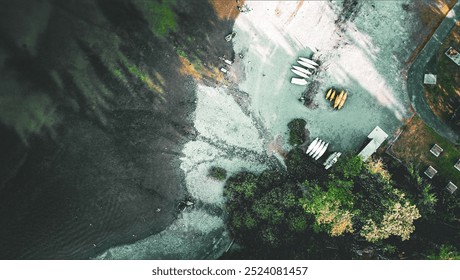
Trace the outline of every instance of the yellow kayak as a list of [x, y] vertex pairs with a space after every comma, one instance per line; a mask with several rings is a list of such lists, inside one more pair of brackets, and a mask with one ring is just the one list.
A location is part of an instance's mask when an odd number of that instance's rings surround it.
[[332, 88], [330, 89], [329, 90], [326, 95], [326, 99], [330, 99], [329, 98], [332, 92]]
[[334, 97], [335, 99], [336, 92], [334, 89], [329, 100], [332, 101], [333, 101]]
[[339, 104], [343, 96], [344, 92], [344, 90], [342, 90], [339, 96], [335, 99], [334, 106], [333, 105], [334, 109], [337, 108], [337, 107]]
[[347, 93], [345, 93], [343, 97], [338, 106], [338, 110], [340, 110], [344, 104], [347, 98]]

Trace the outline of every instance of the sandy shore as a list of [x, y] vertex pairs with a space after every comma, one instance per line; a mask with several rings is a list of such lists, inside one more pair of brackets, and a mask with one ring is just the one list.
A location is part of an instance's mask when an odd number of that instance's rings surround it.
[[[186, 188], [197, 204], [195, 208], [186, 210], [171, 227], [159, 234], [132, 245], [112, 249], [100, 258], [145, 258], [152, 256], [149, 252], [165, 247], [163, 258], [215, 258], [230, 242], [223, 220], [223, 183], [211, 179], [207, 176], [208, 168], [214, 165], [226, 168], [230, 175], [243, 169], [259, 172], [277, 160], [266, 156], [275, 149], [280, 150], [290, 148], [286, 143], [287, 123], [294, 118], [305, 118], [312, 138], [319, 137], [331, 142], [331, 150], [352, 151], [358, 148], [372, 129], [378, 125], [391, 135], [402, 123], [409, 114], [409, 102], [402, 73], [403, 63], [413, 48], [409, 41], [411, 15], [404, 11], [400, 2], [388, 1], [364, 1], [354, 13], [353, 21], [336, 22], [343, 13], [341, 5], [324, 1], [245, 1], [252, 11], [240, 15], [236, 20], [234, 30], [238, 33], [233, 42], [236, 60], [227, 76], [231, 86], [218, 86], [212, 87], [201, 85], [197, 86], [197, 108], [192, 119], [199, 136], [186, 144], [182, 152], [181, 167], [186, 176]], [[319, 72], [313, 77], [318, 88], [314, 93], [315, 109], [310, 109], [299, 103], [298, 98], [308, 88], [291, 85], [289, 81], [293, 74], [289, 69], [300, 55], [311, 56], [320, 63]], [[349, 92], [349, 99], [342, 111], [333, 111], [324, 98], [325, 91], [332, 86], [345, 89]], [[235, 92], [243, 94], [244, 98], [237, 96]], [[189, 238], [197, 245], [192, 247]]]
[[[239, 88], [248, 93], [252, 101], [251, 108], [253, 112], [273, 135], [285, 135], [287, 122], [294, 118], [304, 118], [313, 138], [319, 136], [331, 142], [332, 149], [349, 151], [356, 149], [374, 127], [378, 125], [390, 134], [397, 128], [408, 115], [409, 103], [401, 70], [404, 66], [400, 58], [409, 55], [408, 37], [410, 33], [408, 26], [410, 15], [404, 12], [400, 3], [376, 1], [367, 1], [362, 4], [354, 21], [336, 24], [341, 7], [324, 1], [305, 1], [300, 8], [297, 2], [253, 2], [247, 1], [253, 10], [250, 14], [242, 14], [235, 23], [235, 29], [239, 35], [235, 40], [235, 52], [245, 54], [243, 62], [246, 79], [239, 83]], [[319, 73], [312, 79], [320, 84], [314, 99], [318, 109], [309, 110], [297, 101], [306, 87], [291, 85], [289, 81], [294, 74], [289, 70], [291, 65], [296, 63], [297, 57], [312, 55], [320, 64]], [[324, 97], [326, 90], [332, 86], [347, 90], [350, 96], [342, 111], [333, 111]]]

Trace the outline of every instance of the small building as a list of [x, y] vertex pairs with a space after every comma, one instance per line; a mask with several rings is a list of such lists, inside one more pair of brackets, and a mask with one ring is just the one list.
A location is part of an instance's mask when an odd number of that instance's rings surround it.
[[427, 85], [436, 85], [437, 79], [437, 75], [431, 74], [425, 74], [424, 77], [424, 84]]
[[456, 168], [459, 172], [460, 170], [460, 159], [459, 159], [454, 166], [454, 168]]
[[439, 156], [443, 151], [443, 150], [439, 145], [435, 144], [434, 144], [432, 148], [431, 147], [430, 151], [434, 156], [439, 157]]
[[424, 173], [427, 177], [431, 179], [437, 174], [437, 170], [435, 169], [430, 165], [425, 171]]
[[389, 136], [378, 126], [376, 126], [372, 132], [368, 135], [368, 143], [361, 151], [358, 155], [362, 157], [363, 161], [366, 161], [371, 155], [377, 151], [377, 150], [386, 139]]
[[457, 186], [450, 181], [449, 182], [446, 187], [447, 190], [452, 194], [457, 190]]
[[455, 63], [459, 66], [460, 66], [460, 54], [457, 50], [452, 47], [450, 47], [445, 53], [446, 56], [448, 57]]

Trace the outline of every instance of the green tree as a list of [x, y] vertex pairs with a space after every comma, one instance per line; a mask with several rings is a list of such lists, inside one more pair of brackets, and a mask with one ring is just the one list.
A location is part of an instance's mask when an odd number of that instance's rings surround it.
[[448, 245], [441, 245], [441, 246], [438, 253], [437, 254], [433, 254], [428, 256], [428, 259], [433, 260], [460, 260], [460, 254], [454, 246]]
[[388, 182], [391, 180], [391, 176], [381, 158], [370, 158], [365, 164], [366, 167], [369, 172], [373, 174], [379, 174], [382, 178], [384, 180]]
[[298, 202], [301, 192], [297, 186], [285, 180], [281, 180], [283, 176], [279, 176], [272, 172], [268, 171], [258, 176], [247, 172], [243, 172], [235, 175], [228, 179], [224, 190], [224, 194], [227, 198], [226, 208], [229, 215], [229, 219], [228, 228], [234, 238], [241, 244], [251, 247], [260, 247], [262, 243], [269, 248], [280, 246], [292, 241], [294, 235], [307, 231], [307, 218]]
[[423, 218], [429, 218], [433, 213], [434, 215], [435, 211], [436, 205], [438, 200], [436, 194], [432, 192], [432, 188], [431, 184], [425, 184], [422, 188], [422, 192], [418, 195], [417, 205], [419, 209], [421, 214]]
[[306, 138], [305, 131], [306, 121], [302, 119], [293, 119], [288, 123], [289, 133], [289, 144], [294, 145], [299, 145], [305, 142]]
[[305, 212], [312, 215], [315, 220], [314, 228], [318, 231], [323, 231], [327, 233], [331, 236], [339, 236], [347, 232], [351, 233], [354, 231], [352, 220], [355, 214], [353, 208], [353, 198], [350, 190], [352, 182], [337, 180], [330, 181], [326, 191], [317, 185], [313, 185], [308, 182], [304, 184], [307, 189], [307, 195], [303, 198], [299, 200]]
[[307, 218], [303, 215], [293, 215], [288, 218], [289, 223], [289, 229], [295, 232], [301, 232], [306, 230], [308, 225], [307, 220]]
[[349, 156], [345, 157], [336, 164], [334, 170], [343, 175], [343, 177], [347, 179], [351, 179], [357, 176], [362, 172], [363, 166], [363, 162], [361, 157], [356, 155], [357, 156]]
[[278, 171], [272, 170], [264, 170], [257, 178], [257, 186], [260, 191], [264, 192], [280, 186], [286, 182], [286, 175]]
[[400, 236], [403, 241], [409, 239], [411, 233], [415, 230], [414, 221], [421, 217], [418, 210], [415, 205], [412, 204], [405, 198], [403, 193], [397, 190], [393, 191], [399, 196], [399, 200], [388, 202], [388, 209], [384, 214], [381, 223], [377, 222], [372, 219], [368, 219], [362, 228], [360, 234], [371, 242], [375, 242], [379, 240], [389, 238], [391, 235]]
[[256, 191], [257, 185], [256, 186], [257, 179], [256, 175], [248, 172], [242, 172], [230, 178], [227, 182], [226, 187], [224, 190], [224, 194], [231, 200], [246, 200], [250, 199], [254, 196]]
[[304, 182], [308, 178], [314, 178], [320, 180], [327, 179], [326, 173], [322, 167], [315, 163], [312, 159], [308, 157], [302, 149], [298, 148], [294, 148], [289, 152], [285, 161], [287, 168], [288, 176], [290, 180], [297, 182]]

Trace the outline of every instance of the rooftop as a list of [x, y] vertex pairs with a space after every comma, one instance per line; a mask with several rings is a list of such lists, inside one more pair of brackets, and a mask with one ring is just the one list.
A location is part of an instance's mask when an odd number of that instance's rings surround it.
[[454, 166], [454, 168], [456, 168], [459, 172], [460, 170], [460, 159], [459, 159]]
[[450, 181], [447, 185], [446, 187], [448, 191], [452, 194], [457, 190], [457, 186]]
[[424, 174], [431, 179], [436, 175], [438, 171], [435, 169], [430, 165], [425, 171]]
[[439, 145], [435, 144], [434, 144], [430, 150], [430, 151], [434, 156], [439, 157], [439, 156], [443, 151], [443, 150]]
[[437, 77], [436, 75], [432, 74], [425, 74], [424, 79], [424, 84], [435, 85], [436, 85]]
[[378, 126], [376, 126], [372, 132], [368, 135], [368, 139], [370, 139], [370, 141], [358, 155], [362, 157], [364, 161], [368, 159], [380, 146], [386, 139], [389, 136]]
[[460, 55], [458, 51], [452, 47], [450, 47], [445, 53], [447, 57], [448, 57], [455, 63], [459, 66], [460, 66]]

